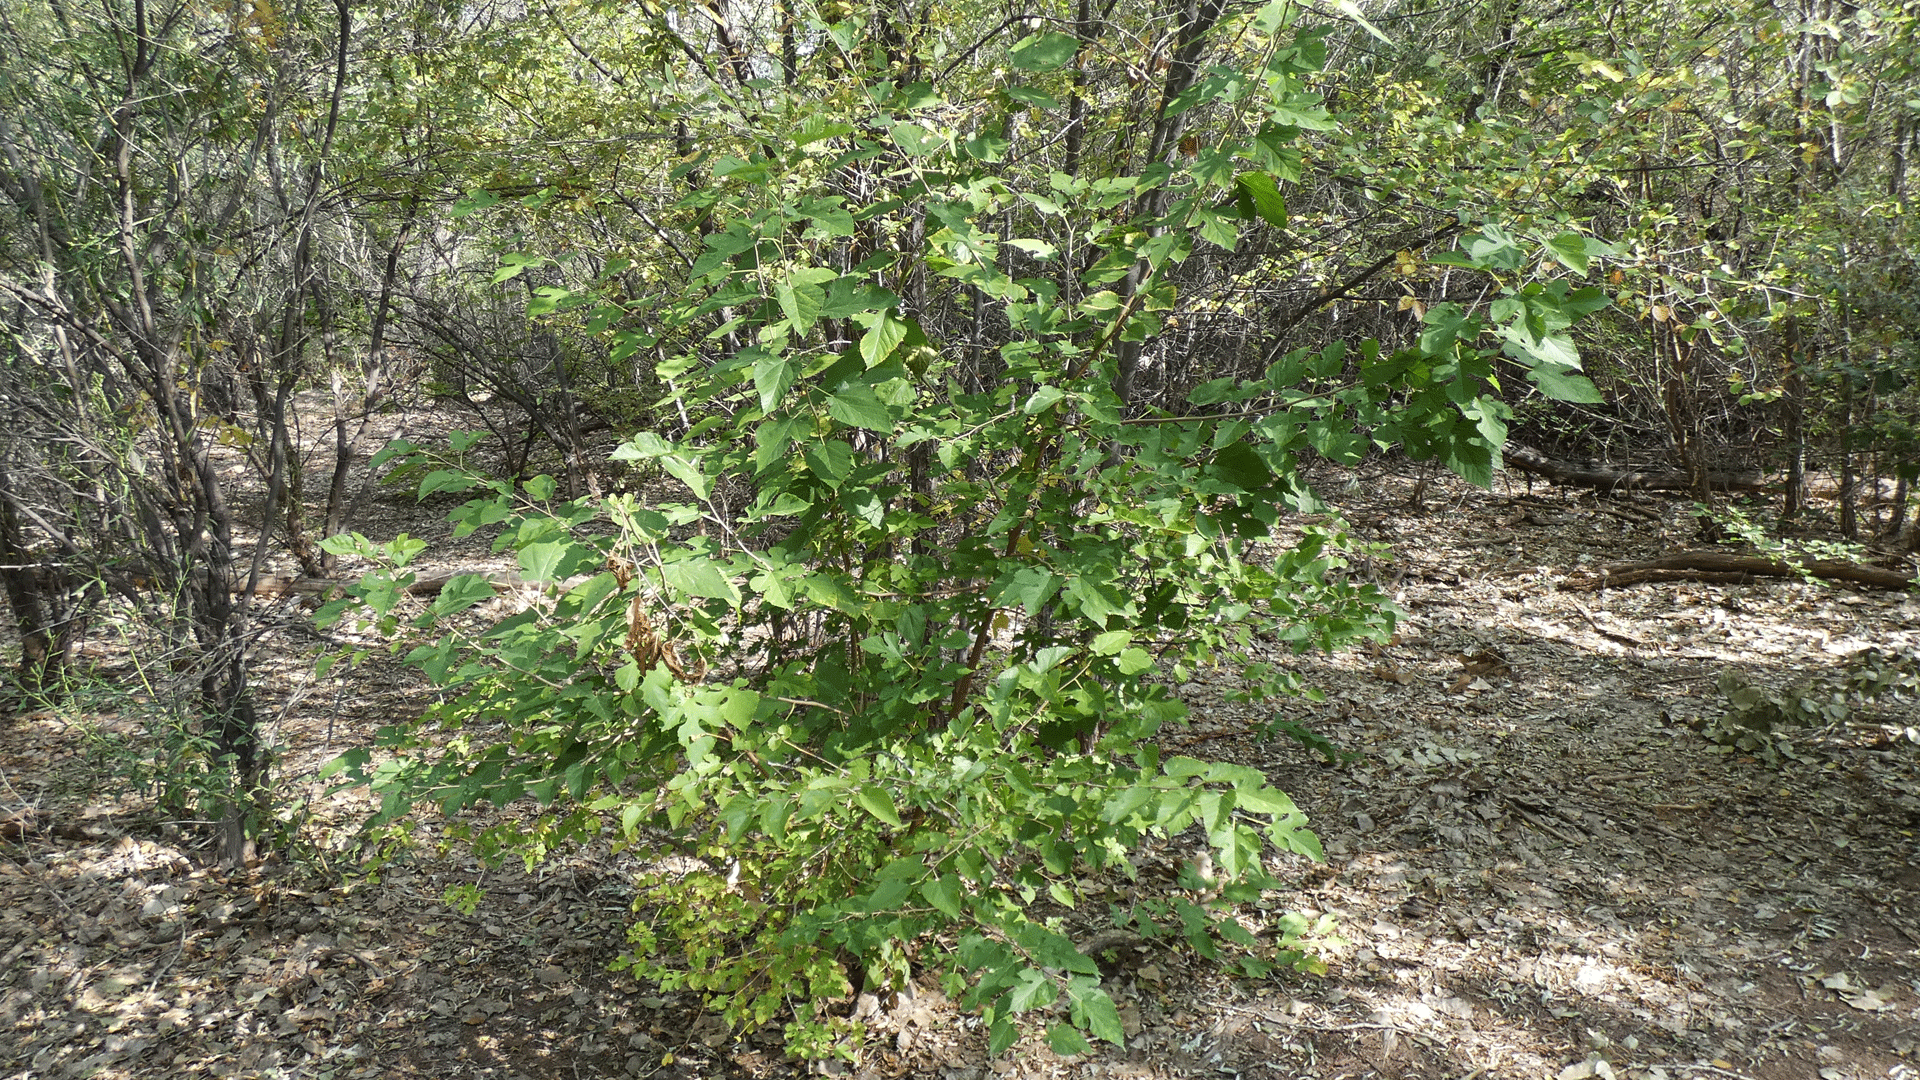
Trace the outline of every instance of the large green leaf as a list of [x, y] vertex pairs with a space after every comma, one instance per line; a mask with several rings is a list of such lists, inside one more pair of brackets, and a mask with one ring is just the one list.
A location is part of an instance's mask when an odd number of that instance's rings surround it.
[[669, 586], [687, 595], [701, 598], [724, 599], [737, 606], [741, 599], [741, 594], [729, 575], [714, 561], [697, 556], [663, 564], [661, 568], [662, 576]]
[[1002, 92], [1009, 98], [1016, 102], [1036, 109], [1051, 110], [1061, 108], [1060, 102], [1052, 96], [1029, 87], [1015, 85], [1002, 88]]
[[860, 382], [848, 381], [828, 395], [827, 406], [829, 414], [842, 423], [872, 431], [888, 433], [894, 430], [895, 424], [889, 411], [869, 386]]
[[802, 123], [795, 135], [795, 143], [800, 146], [853, 133], [856, 129], [852, 124], [832, 119], [824, 112], [810, 114]]
[[1066, 396], [1065, 392], [1056, 386], [1043, 384], [1022, 404], [1022, 411], [1028, 415], [1036, 415], [1047, 410]]
[[1272, 471], [1259, 454], [1244, 441], [1236, 441], [1217, 451], [1210, 471], [1213, 475], [1245, 492], [1252, 493], [1261, 491], [1270, 486], [1274, 478]]
[[1556, 260], [1577, 274], [1588, 274], [1589, 262], [1586, 238], [1577, 233], [1567, 232], [1558, 235], [1546, 241], [1546, 247]]
[[921, 892], [930, 904], [951, 918], [959, 918], [963, 912], [960, 905], [961, 893], [961, 882], [957, 875], [948, 873], [929, 878], [922, 883]]
[[666, 472], [687, 485], [696, 498], [706, 500], [711, 489], [712, 478], [706, 475], [701, 466], [700, 462], [678, 453], [672, 453], [658, 459]]
[[1097, 975], [1099, 971], [1097, 963], [1080, 952], [1069, 938], [1036, 924], [1023, 924], [1015, 933], [1013, 938], [1039, 966]]
[[810, 330], [819, 317], [826, 298], [825, 291], [815, 285], [787, 280], [777, 282], [774, 287], [775, 297], [783, 313], [795, 329], [803, 333]]
[[874, 784], [867, 784], [859, 788], [855, 794], [856, 801], [860, 807], [879, 821], [898, 828], [903, 824], [892, 796], [885, 788]]
[[1257, 217], [1275, 228], [1284, 228], [1287, 220], [1286, 203], [1273, 178], [1263, 173], [1245, 172], [1235, 177], [1236, 195], [1244, 217]]
[[527, 544], [518, 551], [518, 559], [524, 579], [534, 582], [540, 582], [561, 580], [601, 561], [603, 557], [597, 550], [570, 540], [558, 540]]
[[1016, 44], [1010, 53], [1009, 60], [1015, 68], [1032, 71], [1052, 71], [1064, 66], [1072, 60], [1079, 48], [1079, 42], [1076, 37], [1066, 34], [1047, 32], [1029, 36]]
[[795, 380], [796, 372], [795, 365], [788, 359], [779, 355], [763, 353], [754, 360], [753, 378], [763, 412], [772, 412], [780, 403]]
[[1048, 1028], [1048, 1047], [1057, 1055], [1068, 1057], [1091, 1052], [1091, 1046], [1077, 1028], [1065, 1023], [1055, 1023]]
[[1547, 396], [1555, 400], [1577, 403], [1597, 404], [1604, 402], [1604, 397], [1589, 378], [1571, 369], [1551, 364], [1542, 363], [1529, 368], [1527, 375]]
[[989, 1029], [989, 1055], [996, 1056], [1004, 1052], [1019, 1040], [1019, 1029], [1003, 1015], [995, 1018]]
[[900, 121], [893, 124], [889, 130], [895, 142], [908, 156], [923, 157], [939, 153], [947, 146], [948, 138], [943, 134], [912, 122]]
[[895, 317], [888, 311], [875, 312], [870, 318], [860, 320], [866, 327], [866, 331], [861, 337], [859, 346], [861, 357], [869, 368], [882, 363], [907, 336], [910, 324]]
[[837, 488], [850, 475], [853, 465], [853, 450], [847, 444], [836, 439], [818, 440], [807, 445], [803, 455], [810, 469], [831, 487]]
[[1058, 988], [1051, 978], [1041, 971], [1033, 968], [1025, 968], [1018, 971], [1016, 983], [1008, 998], [1010, 1009], [1016, 1013], [1023, 1012], [1051, 1003], [1058, 995]]
[[495, 595], [494, 586], [484, 574], [460, 574], [449, 579], [443, 584], [430, 609], [435, 616], [442, 616], [457, 612], [490, 599]]
[[1125, 1046], [1124, 1027], [1115, 1004], [1109, 995], [1097, 986], [1081, 984], [1076, 980], [1069, 984], [1068, 991], [1074, 1007], [1075, 1019], [1081, 1021], [1094, 1036], [1120, 1046]]

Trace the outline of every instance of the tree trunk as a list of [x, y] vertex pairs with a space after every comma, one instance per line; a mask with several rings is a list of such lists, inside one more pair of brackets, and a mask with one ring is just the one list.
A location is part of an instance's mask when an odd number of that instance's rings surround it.
[[[1166, 75], [1145, 160], [1149, 165], [1165, 162], [1177, 149], [1187, 114], [1169, 115], [1171, 103], [1194, 84], [1207, 37], [1224, 12], [1225, 0], [1192, 0], [1183, 16], [1172, 56], [1168, 57]], [[1115, 374], [1112, 387], [1123, 408], [1132, 404], [1136, 395], [1136, 379], [1145, 343], [1137, 341], [1120, 341], [1115, 348]], [[1152, 270], [1143, 257], [1135, 262], [1117, 288], [1124, 313]], [[1164, 216], [1170, 194], [1163, 186], [1143, 195], [1135, 206], [1136, 220], [1152, 221]], [[1150, 227], [1148, 234], [1158, 236], [1165, 227]]]
[[18, 675], [21, 686], [30, 693], [41, 694], [57, 686], [65, 672], [79, 640], [80, 611], [69, 583], [69, 573], [59, 560], [43, 561], [36, 559], [22, 523], [9, 470], [0, 465], [0, 580], [22, 644]]
[[[390, 393], [391, 361], [385, 340], [398, 273], [399, 256], [417, 218], [418, 199], [409, 203], [408, 213], [390, 247], [383, 268], [380, 291], [371, 316], [362, 385], [350, 417], [344, 397], [343, 380], [336, 368], [332, 375], [332, 395], [335, 413], [334, 434], [334, 467], [329, 482], [322, 527], [323, 538], [337, 535], [345, 530], [356, 512], [359, 494], [349, 495], [352, 464], [364, 443], [372, 414]], [[321, 574], [332, 574], [339, 557], [323, 552], [320, 558]], [[355, 421], [349, 434], [350, 419]]]
[[1782, 331], [1785, 356], [1785, 370], [1781, 401], [1783, 436], [1787, 453], [1785, 486], [1782, 497], [1780, 520], [1783, 525], [1797, 518], [1804, 508], [1806, 500], [1804, 419], [1805, 411], [1804, 367], [1797, 318], [1790, 315], [1784, 322]]

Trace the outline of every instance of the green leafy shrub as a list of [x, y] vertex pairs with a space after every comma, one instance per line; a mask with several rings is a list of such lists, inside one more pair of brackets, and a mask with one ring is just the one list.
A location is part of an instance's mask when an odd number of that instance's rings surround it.
[[1778, 524], [1756, 519], [1739, 501], [1718, 508], [1696, 502], [1693, 507], [1699, 520], [1712, 521], [1726, 536], [1745, 542], [1760, 556], [1778, 561], [1795, 572], [1800, 579], [1811, 584], [1825, 584], [1809, 568], [1809, 564], [1823, 561], [1854, 562], [1863, 561], [1866, 549], [1857, 543], [1803, 537], [1789, 539], [1778, 536]]
[[[1325, 579], [1338, 557], [1339, 535], [1313, 532], [1269, 567], [1242, 557], [1245, 542], [1230, 533], [1205, 539], [1195, 513], [1156, 513], [1152, 531], [1089, 514], [1076, 565], [1074, 544], [955, 567], [934, 555], [870, 564], [857, 578], [796, 547], [796, 532], [771, 549], [722, 551], [702, 538], [672, 539], [691, 508], [647, 509], [628, 497], [548, 505], [502, 483], [442, 470], [427, 475], [422, 491], [481, 484], [492, 494], [456, 512], [462, 530], [496, 524], [530, 581], [550, 583], [550, 597], [503, 621], [415, 646], [409, 656], [445, 693], [428, 726], [383, 732], [391, 757], [351, 754], [340, 765], [383, 792], [382, 826], [427, 800], [457, 824], [465, 810], [535, 797], [550, 813], [467, 833], [485, 856], [515, 853], [530, 859], [609, 826], [619, 844], [671, 845], [682, 857], [642, 876], [628, 967], [666, 987], [702, 990], [738, 1025], [766, 1024], [798, 1000], [830, 1000], [849, 991], [851, 973], [872, 986], [898, 985], [912, 967], [944, 970], [956, 995], [986, 1013], [998, 1048], [1015, 1037], [1010, 1016], [1066, 993], [1077, 1025], [1118, 1040], [1112, 1005], [1060, 920], [1101, 894], [1100, 874], [1130, 875], [1144, 841], [1202, 827], [1219, 875], [1165, 902], [1100, 914], [1148, 936], [1180, 936], [1212, 956], [1225, 944], [1246, 950], [1249, 971], [1278, 963], [1312, 969], [1297, 927], [1258, 940], [1232, 910], [1277, 886], [1262, 861], [1270, 847], [1318, 858], [1318, 845], [1294, 804], [1253, 768], [1159, 756], [1151, 738], [1186, 712], [1154, 674], [1219, 659], [1266, 637], [1325, 647], [1388, 632], [1394, 615], [1377, 592]], [[325, 614], [354, 611], [397, 628], [412, 551], [343, 537], [330, 548], [390, 559]], [[423, 629], [494, 596], [485, 577], [457, 576], [410, 623]], [[1124, 572], [1160, 605], [1145, 609], [1110, 582]], [[1321, 621], [1299, 627], [1275, 617], [1276, 608]], [[801, 1045], [818, 1024], [803, 1017], [790, 1035]], [[551, 481], [536, 477], [531, 493], [551, 497]], [[1054, 1043], [1077, 1046], [1069, 1028]]]
[[277, 852], [299, 851], [297, 837], [306, 807], [277, 797], [269, 770], [244, 783], [231, 755], [222, 753], [214, 728], [219, 721], [204, 706], [191, 652], [143, 629], [124, 609], [108, 609], [114, 617], [100, 622], [117, 633], [116, 651], [126, 659], [123, 667], [107, 668], [78, 663], [62, 666], [56, 682], [43, 683], [32, 691], [37, 703], [78, 736], [81, 794], [112, 799], [128, 795], [148, 805], [136, 813], [150, 823], [194, 832], [234, 811], [244, 815], [246, 835]]
[[[1724, 712], [1699, 724], [1703, 735], [1718, 745], [1755, 754], [1774, 766], [1804, 758], [1787, 737], [1790, 732], [1806, 732], [1848, 724], [1864, 708], [1889, 702], [1910, 703], [1920, 696], [1920, 656], [1886, 652], [1870, 648], [1851, 655], [1838, 675], [1809, 681], [1776, 691], [1753, 683], [1732, 669], [1722, 673], [1717, 683], [1729, 706]], [[1898, 739], [1920, 746], [1920, 728], [1912, 724], [1898, 724]]]
[[[991, 139], [962, 140], [942, 127], [931, 87], [870, 87], [859, 124], [816, 113], [751, 156], [710, 162], [714, 181], [686, 198], [705, 226], [685, 287], [644, 300], [543, 288], [542, 311], [589, 309], [620, 355], [654, 349], [687, 427], [633, 436], [613, 456], [659, 468], [685, 494], [655, 506], [628, 495], [561, 501], [547, 476], [516, 487], [410, 445], [389, 451], [422, 493], [477, 493], [453, 518], [460, 534], [492, 529], [540, 596], [505, 619], [472, 620], [494, 589], [478, 574], [454, 577], [422, 611], [408, 608], [409, 552], [342, 537], [328, 544], [386, 562], [322, 615], [414, 632], [409, 657], [442, 695], [424, 721], [383, 731], [381, 751], [348, 754], [337, 769], [381, 792], [380, 828], [429, 803], [484, 856], [528, 859], [598, 833], [646, 854], [624, 968], [664, 986], [698, 991], [741, 1028], [789, 1015], [788, 1048], [805, 1056], [844, 1053], [857, 1028], [821, 1008], [860, 982], [880, 989], [929, 972], [986, 1021], [995, 1053], [1017, 1039], [1016, 1014], [1062, 1003], [1048, 1040], [1063, 1054], [1124, 1037], [1096, 961], [1076, 940], [1112, 929], [1179, 941], [1250, 973], [1318, 969], [1308, 944], [1328, 926], [1272, 913], [1276, 856], [1321, 857], [1302, 812], [1257, 769], [1162, 755], [1155, 739], [1187, 713], [1167, 688], [1206, 666], [1244, 671], [1250, 700], [1296, 690], [1295, 676], [1261, 657], [1386, 639], [1398, 614], [1383, 594], [1340, 573], [1351, 547], [1338, 524], [1292, 525], [1288, 514], [1323, 510], [1299, 472], [1305, 454], [1346, 462], [1394, 444], [1487, 483], [1507, 429], [1493, 367], [1504, 356], [1550, 395], [1592, 398], [1565, 329], [1606, 301], [1561, 274], [1587, 264], [1580, 237], [1527, 238], [1490, 225], [1438, 260], [1486, 276], [1496, 301], [1483, 310], [1436, 303], [1415, 346], [1387, 354], [1373, 342], [1279, 355], [1259, 379], [1205, 382], [1177, 416], [1126, 399], [1125, 346], [1153, 339], [1179, 302], [1171, 274], [1201, 240], [1224, 247], [1285, 219], [1278, 177], [1297, 175], [1302, 131], [1332, 123], [1299, 81], [1325, 56], [1318, 34], [1292, 32], [1278, 3], [1251, 21], [1256, 80], [1215, 71], [1179, 107], [1223, 110], [1219, 144], [1129, 177], [1026, 176], [1001, 167]], [[947, 378], [949, 352], [894, 289], [924, 276], [976, 293], [1010, 327], [997, 382], [984, 389]], [[1107, 893], [1152, 843], [1197, 848], [1180, 878], [1123, 905]], [[855, 207], [823, 185], [837, 161], [891, 160], [896, 186]], [[1067, 270], [1048, 234], [1086, 237], [1081, 268]], [[538, 812], [481, 820], [469, 812], [532, 797]], [[1009, 248], [1044, 275], [1013, 278]], [[1035, 229], [1004, 241], [991, 221]]]

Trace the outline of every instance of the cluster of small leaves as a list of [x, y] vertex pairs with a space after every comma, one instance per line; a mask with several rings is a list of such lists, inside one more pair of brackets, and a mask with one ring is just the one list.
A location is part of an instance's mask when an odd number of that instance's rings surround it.
[[1806, 583], [1826, 585], [1825, 581], [1814, 574], [1808, 564], [1821, 561], [1858, 561], [1864, 556], [1864, 548], [1856, 543], [1815, 538], [1783, 538], [1767, 520], [1757, 518], [1742, 504], [1735, 502], [1718, 508], [1701, 503], [1694, 503], [1695, 514], [1703, 520], [1711, 520], [1728, 536], [1746, 543], [1762, 556], [1776, 560], [1792, 570]]
[[[205, 820], [215, 816], [235, 787], [230, 763], [222, 760], [211, 736], [201, 732], [198, 718], [183, 703], [162, 699], [157, 702], [130, 700], [117, 713], [123, 724], [128, 717], [139, 717], [141, 724], [133, 733], [94, 725], [83, 726], [83, 741], [91, 767], [117, 780], [140, 797], [152, 799], [160, 813], [176, 819]], [[74, 687], [83, 680], [68, 676], [67, 687]], [[86, 687], [80, 693], [92, 698]]]
[[[1729, 702], [1726, 712], [1703, 723], [1702, 734], [1721, 746], [1755, 754], [1776, 767], [1788, 760], [1805, 760], [1784, 734], [1836, 727], [1856, 720], [1864, 707], [1889, 703], [1911, 703], [1920, 698], [1920, 655], [1893, 653], [1871, 648], [1853, 654], [1838, 674], [1775, 691], [1752, 683], [1731, 669], [1722, 673], [1717, 683]], [[1920, 725], [1897, 724], [1899, 739], [1920, 746]]]

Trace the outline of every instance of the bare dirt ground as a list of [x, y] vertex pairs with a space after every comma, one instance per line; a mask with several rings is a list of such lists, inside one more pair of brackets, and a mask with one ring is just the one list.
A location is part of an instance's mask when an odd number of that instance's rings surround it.
[[[1567, 590], [1601, 563], [1651, 557], [1690, 543], [1695, 525], [1681, 501], [1607, 500], [1507, 478], [1492, 493], [1436, 482], [1414, 509], [1408, 468], [1366, 473], [1338, 499], [1353, 522], [1391, 554], [1360, 570], [1389, 587], [1409, 616], [1391, 647], [1300, 662], [1327, 699], [1278, 707], [1361, 756], [1335, 765], [1296, 743], [1258, 738], [1267, 713], [1224, 701], [1235, 673], [1210, 671], [1180, 689], [1195, 715], [1168, 747], [1261, 766], [1311, 814], [1329, 859], [1289, 864], [1292, 907], [1339, 920], [1325, 977], [1234, 978], [1178, 950], [1128, 949], [1108, 979], [1128, 1030], [1127, 1046], [1062, 1060], [1036, 1034], [999, 1059], [986, 1058], [983, 1031], [927, 985], [908, 996], [842, 1002], [871, 1032], [856, 1061], [824, 1069], [860, 1077], [1148, 1077], [1736, 1080], [1920, 1080], [1920, 751], [1885, 739], [1883, 723], [1920, 723], [1910, 711], [1804, 741], [1781, 768], [1706, 741], [1693, 725], [1723, 705], [1715, 680], [1728, 668], [1775, 687], [1829, 671], [1858, 648], [1920, 649], [1920, 597], [1779, 580], [1745, 585], [1648, 584], [1600, 592]], [[553, 1078], [787, 1076], [804, 1069], [781, 1058], [777, 1030], [737, 1038], [693, 1001], [608, 973], [629, 917], [624, 863], [585, 851], [538, 869], [486, 869], [428, 844], [370, 876], [325, 851], [363, 808], [352, 796], [321, 797], [317, 766], [422, 700], [406, 672], [380, 662], [316, 682], [309, 661], [328, 644], [289, 606], [270, 610], [265, 668], [287, 797], [301, 796], [316, 853], [232, 870], [214, 867], [192, 831], [165, 825], [116, 773], [98, 733], [130, 721], [118, 713], [28, 712], [0, 724], [0, 834], [0, 1077]], [[382, 499], [360, 528], [444, 538], [436, 515], [397, 495]], [[450, 885], [486, 888], [470, 916], [443, 902]], [[484, 546], [433, 549], [463, 566], [484, 560]], [[103, 673], [134, 681], [122, 658], [100, 652]]]

